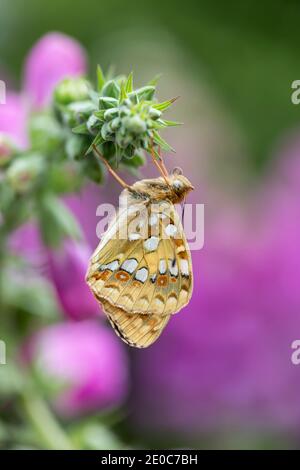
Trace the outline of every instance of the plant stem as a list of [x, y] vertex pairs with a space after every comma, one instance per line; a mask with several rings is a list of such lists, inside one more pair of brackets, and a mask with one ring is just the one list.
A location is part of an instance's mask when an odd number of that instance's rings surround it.
[[41, 440], [48, 450], [76, 450], [74, 445], [61, 427], [55, 418], [44, 400], [31, 389], [27, 389], [22, 392], [22, 400], [24, 409], [31, 424]]

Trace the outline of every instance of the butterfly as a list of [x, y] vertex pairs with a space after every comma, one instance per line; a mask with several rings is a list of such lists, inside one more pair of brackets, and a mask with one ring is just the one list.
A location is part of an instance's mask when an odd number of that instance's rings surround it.
[[187, 305], [192, 295], [193, 283], [192, 265], [190, 252], [179, 216], [174, 205], [183, 201], [193, 187], [189, 180], [177, 170], [170, 175], [164, 169], [160, 177], [138, 181], [130, 186], [121, 180], [124, 188], [120, 196], [120, 206], [118, 211], [101, 240], [90, 260], [86, 280], [92, 292], [101, 305], [115, 331], [122, 340], [132, 347], [145, 348], [155, 342], [169, 321], [171, 316]]

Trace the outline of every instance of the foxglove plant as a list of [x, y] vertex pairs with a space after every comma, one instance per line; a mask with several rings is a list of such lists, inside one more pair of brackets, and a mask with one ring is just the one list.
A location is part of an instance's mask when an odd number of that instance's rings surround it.
[[[12, 366], [13, 373], [7, 372], [5, 393], [9, 392], [10, 399], [20, 398], [32, 426], [39, 434], [33, 445], [45, 445], [49, 448], [73, 448], [73, 442], [66, 436], [39, 393], [39, 385], [42, 374], [40, 368], [36, 367], [38, 356], [43, 355], [49, 374], [60, 366], [60, 353], [68, 342], [68, 358], [61, 364], [64, 368], [63, 375], [70, 378], [66, 394], [57, 394], [53, 402], [57, 414], [73, 416], [119, 404], [126, 394], [128, 370], [122, 347], [96, 317], [99, 308], [88, 292], [84, 283], [84, 274], [90, 248], [83, 239], [81, 228], [65, 197], [85, 189], [88, 180], [102, 184], [104, 173], [103, 161], [97, 157], [98, 153], [113, 165], [134, 173], [145, 163], [146, 151], [159, 158], [160, 150], [172, 150], [160, 135], [162, 129], [178, 123], [163, 119], [163, 113], [173, 103], [174, 99], [159, 103], [155, 100], [156, 81], [136, 90], [133, 85], [133, 75], [113, 78], [104, 74], [98, 66], [96, 87], [86, 79], [86, 60], [84, 51], [76, 41], [60, 33], [50, 33], [40, 40], [30, 53], [25, 68], [24, 86], [21, 94], [8, 92], [6, 105], [0, 109], [0, 312], [9, 313], [9, 325], [16, 325], [22, 317], [20, 330], [11, 335], [8, 328], [7, 337], [14, 338], [10, 350], [20, 351], [20, 341], [43, 323], [55, 322], [59, 309], [55, 302], [55, 292], [68, 319], [79, 321], [93, 317], [93, 323], [78, 324], [70, 322], [66, 325], [45, 327], [36, 337], [42, 338], [37, 349], [26, 358], [33, 371], [33, 376], [23, 370], [24, 354], [22, 349], [21, 368], [17, 360]], [[81, 344], [87, 367], [78, 366], [75, 372], [72, 356], [76, 348], [76, 337]], [[33, 260], [47, 264], [47, 278], [43, 272], [30, 271]], [[6, 335], [4, 321], [2, 321], [2, 335]], [[4, 397], [2, 387], [0, 379], [0, 397]], [[51, 434], [44, 433], [48, 423]], [[24, 247], [25, 238], [31, 247]]]

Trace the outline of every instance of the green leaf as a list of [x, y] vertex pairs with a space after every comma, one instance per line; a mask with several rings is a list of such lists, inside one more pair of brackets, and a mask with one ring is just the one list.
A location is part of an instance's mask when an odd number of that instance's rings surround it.
[[125, 81], [123, 81], [121, 82], [120, 95], [120, 100], [121, 104], [127, 97], [127, 94]]
[[131, 72], [128, 77], [126, 83], [125, 88], [127, 93], [131, 93], [133, 90], [133, 72]]
[[122, 162], [123, 165], [127, 167], [130, 167], [137, 168], [144, 165], [146, 163], [146, 159], [144, 154], [141, 152], [136, 152], [133, 156], [129, 158], [123, 157]]
[[90, 89], [89, 92], [89, 96], [92, 103], [97, 106], [99, 101], [99, 93], [92, 89]]
[[[83, 156], [86, 146], [86, 142], [87, 138], [85, 136], [77, 134], [71, 134], [66, 141], [65, 148], [66, 154], [68, 158], [68, 159], [73, 160]], [[57, 167], [60, 165], [52, 165]]]
[[105, 78], [104, 74], [100, 65], [98, 63], [97, 70], [97, 88], [99, 93], [100, 93], [105, 83]]
[[85, 155], [89, 154], [93, 149], [94, 146], [97, 146], [103, 143], [104, 141], [103, 136], [102, 138], [101, 133], [99, 133], [93, 140], [89, 147], [88, 148], [85, 153]]
[[39, 199], [38, 213], [38, 217], [40, 229], [44, 243], [48, 246], [53, 247], [58, 247], [64, 236], [65, 237], [69, 237], [77, 239], [80, 239], [82, 235], [79, 225], [73, 215], [65, 205], [61, 201], [61, 200], [52, 194], [46, 193]]
[[161, 157], [159, 153], [154, 146], [153, 148], [152, 146], [152, 149], [148, 148], [147, 151], [150, 155], [153, 150], [153, 152], [157, 160], [161, 161]]
[[141, 102], [143, 100], [147, 101], [151, 101], [153, 98], [155, 91], [155, 87], [153, 86], [145, 86], [138, 89], [133, 92], [138, 98]]
[[103, 109], [100, 110], [95, 112], [94, 111], [94, 115], [101, 121], [104, 121], [105, 110]]
[[98, 184], [104, 183], [103, 182], [104, 176], [103, 167], [102, 163], [98, 157], [92, 153], [91, 153], [88, 158], [87, 158], [80, 162], [82, 174], [87, 177], [94, 182]]
[[160, 119], [156, 122], [162, 123], [164, 125], [162, 126], [169, 127], [174, 127], [182, 125], [184, 123], [168, 120], [164, 120]]
[[153, 131], [153, 139], [156, 144], [160, 146], [163, 150], [168, 151], [175, 151], [159, 134], [155, 131]]
[[101, 92], [102, 96], [105, 97], [109, 97], [113, 98], [118, 99], [120, 95], [120, 88], [118, 84], [113, 80], [109, 80], [104, 86]]
[[175, 98], [165, 101], [161, 103], [157, 103], [152, 105], [152, 107], [160, 111], [163, 111], [169, 108], [178, 98], [179, 97], [175, 97]]
[[72, 132], [76, 134], [85, 134], [89, 135], [89, 131], [88, 131], [86, 123], [82, 123], [77, 126], [73, 128], [72, 127]]
[[117, 99], [110, 97], [103, 96], [99, 98], [99, 106], [101, 110], [104, 109], [104, 110], [107, 109], [114, 108], [118, 106], [119, 102]]

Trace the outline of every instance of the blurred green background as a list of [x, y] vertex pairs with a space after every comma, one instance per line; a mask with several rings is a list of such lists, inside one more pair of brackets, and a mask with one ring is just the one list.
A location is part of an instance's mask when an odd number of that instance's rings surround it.
[[[227, 2], [195, 1], [188, 0], [184, 2], [154, 0], [150, 2], [89, 0], [85, 2], [70, 0], [43, 2], [36, 0], [1, 0], [0, 31], [0, 55], [2, 63], [18, 84], [23, 61], [27, 51], [41, 35], [50, 30], [58, 30], [78, 38], [87, 49], [91, 59], [90, 66], [92, 71], [99, 60], [103, 66], [110, 64], [119, 64], [120, 55], [124, 49], [124, 39], [148, 43], [150, 48], [151, 40], [164, 41], [166, 46], [177, 48], [184, 57], [186, 72], [196, 80], [204, 80], [217, 93], [218, 97], [237, 123], [243, 135], [253, 166], [260, 168], [271, 155], [273, 146], [279, 133], [297, 123], [299, 116], [298, 108], [290, 104], [290, 84], [296, 78], [299, 70], [299, 3], [295, 1], [249, 1], [240, 2], [231, 0]], [[159, 69], [160, 51], [158, 47], [155, 58], [150, 50], [145, 50], [143, 61], [147, 61], [148, 52], [154, 69]], [[138, 69], [139, 58], [126, 56], [127, 68]], [[179, 66], [176, 72], [179, 76], [184, 70]]]

